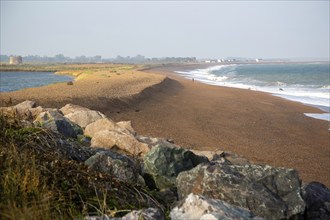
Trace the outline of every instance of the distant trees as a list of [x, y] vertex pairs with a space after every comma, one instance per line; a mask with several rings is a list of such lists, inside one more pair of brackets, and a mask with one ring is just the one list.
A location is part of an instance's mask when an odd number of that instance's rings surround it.
[[[46, 56], [32, 55], [23, 56], [22, 59], [23, 57], [24, 62], [33, 63], [92, 63], [103, 62], [102, 57], [99, 55], [92, 57], [87, 57], [84, 55], [73, 58], [67, 57], [62, 54], [58, 54], [53, 57]], [[7, 55], [0, 55], [0, 62], [9, 62], [9, 56]]]
[[56, 54], [54, 58], [56, 62], [62, 62], [60, 63], [65, 62], [66, 62], [66, 57], [62, 54], [58, 54], [57, 56]]
[[134, 57], [127, 56], [127, 57], [118, 56], [114, 59], [111, 59], [111, 62], [116, 63], [123, 63], [142, 64], [161, 63], [185, 63], [190, 62], [190, 63], [194, 62], [198, 62], [197, 61], [196, 57], [175, 57], [155, 58], [146, 58], [145, 56], [141, 55], [137, 55]]
[[[24, 62], [33, 63], [99, 63], [103, 62], [122, 63], [141, 64], [164, 63], [178, 63], [197, 62], [197, 59], [194, 57], [175, 57], [153, 58], [148, 58], [144, 56], [139, 54], [133, 57], [128, 56], [124, 57], [118, 55], [116, 58], [102, 59], [102, 56], [98, 55], [90, 57], [84, 55], [78, 56], [74, 58], [67, 57], [62, 54], [58, 54], [53, 57], [34, 55], [22, 56]], [[0, 62], [9, 62], [9, 55], [0, 55]]]

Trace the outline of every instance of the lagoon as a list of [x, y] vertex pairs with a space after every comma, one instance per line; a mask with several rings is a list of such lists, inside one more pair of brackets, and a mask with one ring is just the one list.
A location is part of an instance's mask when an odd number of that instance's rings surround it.
[[55, 83], [72, 81], [74, 77], [62, 75], [56, 75], [55, 73], [51, 72], [0, 72], [0, 92], [7, 92], [20, 90], [25, 88], [38, 87], [47, 85]]

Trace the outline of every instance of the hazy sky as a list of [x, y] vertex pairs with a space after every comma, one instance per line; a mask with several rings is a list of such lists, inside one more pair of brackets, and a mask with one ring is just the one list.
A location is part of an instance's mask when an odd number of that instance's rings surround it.
[[61, 54], [72, 57], [83, 55], [89, 56], [100, 55], [105, 58], [120, 56], [133, 56], [140, 54], [150, 57], [181, 56], [194, 56], [198, 58], [223, 58], [233, 56], [239, 57], [264, 58], [324, 58], [329, 59], [329, 1], [199, 1], [42, 1], [7, 1], [1, 0], [1, 38], [0, 53], [4, 54], [52, 56], [56, 54]]

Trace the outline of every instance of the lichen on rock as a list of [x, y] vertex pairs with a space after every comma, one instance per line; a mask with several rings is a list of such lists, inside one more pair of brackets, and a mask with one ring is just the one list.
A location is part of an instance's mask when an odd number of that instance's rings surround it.
[[157, 188], [160, 189], [175, 187], [176, 183], [176, 178], [179, 173], [183, 171], [189, 170], [201, 163], [209, 161], [206, 157], [196, 155], [190, 151], [185, 149], [173, 146], [172, 147], [160, 145], [156, 145], [156, 146], [152, 148], [150, 152], [144, 156], [144, 168], [146, 173], [151, 176], [154, 181]]
[[231, 204], [249, 209], [257, 215], [269, 219], [277, 219], [288, 218], [303, 212], [305, 208], [304, 202], [300, 195], [300, 182], [297, 171], [292, 169], [276, 168], [265, 165], [234, 165], [227, 162], [222, 163], [217, 163], [201, 164], [193, 169], [180, 173], [177, 178], [177, 183], [179, 198], [183, 199], [191, 193], [196, 193], [204, 196], [210, 198], [222, 200]]

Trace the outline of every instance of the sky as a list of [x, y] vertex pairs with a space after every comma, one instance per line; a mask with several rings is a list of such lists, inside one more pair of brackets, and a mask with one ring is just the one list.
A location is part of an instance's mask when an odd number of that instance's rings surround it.
[[318, 59], [329, 60], [329, 10], [329, 1], [198, 1], [27, 1], [12, 1], [1, 0], [1, 23], [0, 54], [25, 56], [29, 55], [52, 56], [59, 54], [72, 57], [83, 55], [90, 56], [100, 55], [104, 58], [112, 58], [118, 55], [125, 56], [133, 56], [140, 54], [149, 57], [182, 57], [215, 58], [238, 57], [261, 58]]

